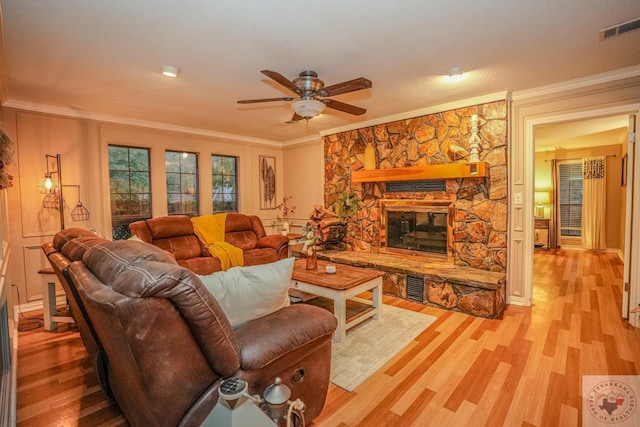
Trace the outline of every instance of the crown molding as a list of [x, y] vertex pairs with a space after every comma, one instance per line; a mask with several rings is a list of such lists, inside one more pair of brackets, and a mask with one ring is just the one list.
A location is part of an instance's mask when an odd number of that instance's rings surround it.
[[318, 132], [316, 134], [299, 138], [288, 140], [282, 142], [282, 147], [290, 148], [294, 146], [298, 146], [303, 145], [314, 143], [322, 141], [322, 135]]
[[325, 130], [319, 132], [322, 137], [334, 134], [377, 125], [426, 115], [470, 106], [480, 104], [502, 100], [510, 100], [510, 92], [505, 91], [452, 102], [423, 108], [393, 115], [378, 118], [345, 126]]
[[525, 90], [518, 91], [514, 91], [512, 95], [512, 100], [517, 101], [573, 90], [629, 78], [640, 76], [640, 64], [607, 72], [567, 81]]
[[96, 121], [110, 123], [162, 130], [181, 133], [186, 133], [192, 135], [197, 135], [255, 144], [281, 147], [284, 145], [280, 142], [266, 139], [256, 138], [204, 129], [181, 126], [158, 122], [148, 121], [109, 115], [48, 105], [16, 100], [11, 99], [1, 104], [3, 107], [62, 116]]

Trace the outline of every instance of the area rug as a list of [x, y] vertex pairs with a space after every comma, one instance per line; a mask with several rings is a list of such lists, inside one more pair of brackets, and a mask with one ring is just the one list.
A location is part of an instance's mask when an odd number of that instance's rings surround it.
[[340, 343], [333, 343], [331, 374], [331, 382], [348, 391], [352, 391], [399, 352], [432, 323], [437, 319], [433, 316], [387, 305], [383, 305], [381, 318], [377, 320], [370, 319], [348, 330], [346, 336], [346, 340]]

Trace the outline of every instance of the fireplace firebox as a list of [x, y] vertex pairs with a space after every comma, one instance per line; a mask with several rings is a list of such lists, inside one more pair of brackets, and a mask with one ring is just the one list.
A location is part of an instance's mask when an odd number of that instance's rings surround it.
[[453, 200], [419, 200], [397, 199], [380, 199], [382, 217], [381, 222], [381, 252], [393, 254], [401, 254], [443, 259], [448, 259], [452, 254], [452, 245], [454, 209], [455, 204]]

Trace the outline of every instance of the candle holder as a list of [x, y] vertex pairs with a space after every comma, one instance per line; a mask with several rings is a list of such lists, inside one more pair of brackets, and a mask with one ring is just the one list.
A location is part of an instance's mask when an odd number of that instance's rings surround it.
[[478, 136], [478, 114], [473, 114], [471, 118], [471, 137], [469, 142], [470, 146], [469, 162], [474, 163], [479, 162], [479, 146], [480, 140]]

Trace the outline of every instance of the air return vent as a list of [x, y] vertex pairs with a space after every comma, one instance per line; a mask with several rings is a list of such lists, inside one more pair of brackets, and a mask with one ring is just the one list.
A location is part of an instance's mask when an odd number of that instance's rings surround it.
[[416, 275], [407, 275], [407, 299], [418, 302], [423, 303], [424, 301], [424, 277]]
[[412, 181], [392, 181], [386, 183], [386, 192], [419, 192], [442, 191], [446, 191], [446, 180], [416, 180]]
[[633, 20], [620, 24], [600, 30], [600, 39], [604, 40], [618, 36], [635, 30], [640, 29], [640, 18]]

